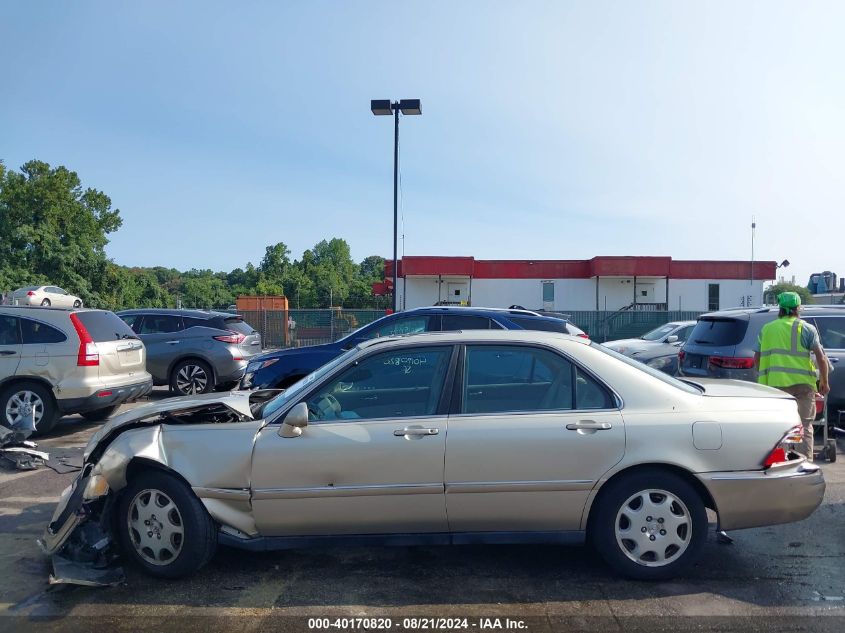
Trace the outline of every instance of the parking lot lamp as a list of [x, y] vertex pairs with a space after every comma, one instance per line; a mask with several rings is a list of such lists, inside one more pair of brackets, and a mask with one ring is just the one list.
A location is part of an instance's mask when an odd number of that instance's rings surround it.
[[397, 302], [398, 274], [398, 149], [399, 127], [399, 111], [404, 115], [421, 115], [421, 103], [419, 99], [403, 99], [397, 102], [392, 102], [388, 100], [371, 100], [371, 110], [374, 115], [378, 116], [394, 114], [394, 158], [393, 191], [393, 265], [392, 308], [395, 313], [398, 308]]

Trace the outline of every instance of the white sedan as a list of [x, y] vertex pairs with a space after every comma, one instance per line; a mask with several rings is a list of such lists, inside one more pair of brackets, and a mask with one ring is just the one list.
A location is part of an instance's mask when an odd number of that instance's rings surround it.
[[22, 288], [15, 290], [12, 294], [12, 299], [11, 303], [15, 305], [72, 308], [79, 308], [83, 306], [82, 300], [78, 297], [70, 294], [61, 288], [56, 286], [31, 286]]

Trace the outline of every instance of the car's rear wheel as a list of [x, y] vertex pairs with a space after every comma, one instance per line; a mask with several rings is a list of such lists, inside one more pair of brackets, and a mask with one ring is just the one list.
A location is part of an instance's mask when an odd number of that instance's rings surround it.
[[209, 365], [202, 361], [192, 359], [188, 359], [178, 363], [173, 369], [171, 373], [170, 386], [171, 390], [180, 395], [190, 395], [194, 394], [207, 393], [213, 390], [215, 386], [213, 373]]
[[163, 472], [148, 471], [133, 479], [122, 493], [118, 507], [118, 534], [124, 553], [143, 569], [154, 576], [173, 578], [185, 576], [195, 572], [205, 565], [213, 556], [217, 543], [216, 526], [200, 501], [181, 481]]
[[75, 300], [73, 303], [73, 308], [79, 308], [82, 306], [82, 302], [79, 300]]
[[6, 387], [0, 393], [0, 423], [7, 428], [23, 430], [34, 429], [33, 434], [43, 434], [49, 432], [55, 425], [59, 418], [59, 412], [52, 395], [48, 389], [39, 383], [26, 381], [13, 384]]
[[609, 488], [602, 492], [596, 514], [591, 521], [591, 535], [594, 546], [610, 566], [628, 577], [646, 580], [660, 580], [675, 576], [698, 558], [705, 543], [708, 523], [705, 506], [695, 488], [680, 477], [668, 472], [650, 470], [635, 473], [608, 484]]
[[86, 411], [81, 413], [84, 418], [91, 421], [103, 421], [107, 419], [118, 409], [118, 405], [107, 407], [90, 411]]
[[44, 307], [49, 307], [51, 306], [51, 302], [50, 300], [45, 298], [41, 303], [40, 305]]

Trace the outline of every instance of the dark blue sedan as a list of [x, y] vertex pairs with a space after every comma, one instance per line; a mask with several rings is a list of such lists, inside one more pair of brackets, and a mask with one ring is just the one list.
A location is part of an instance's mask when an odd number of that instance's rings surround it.
[[516, 329], [550, 331], [585, 337], [585, 333], [565, 319], [540, 315], [530, 310], [451, 307], [425, 307], [388, 315], [371, 323], [332, 343], [307, 347], [285, 349], [266, 353], [254, 358], [249, 364], [240, 385], [240, 389], [286, 388], [318, 368], [364, 340], [384, 336], [446, 331], [488, 329]]

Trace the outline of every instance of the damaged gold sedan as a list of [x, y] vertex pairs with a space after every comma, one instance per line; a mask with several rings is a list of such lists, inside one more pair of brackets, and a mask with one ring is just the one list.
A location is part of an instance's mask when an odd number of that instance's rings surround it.
[[820, 505], [825, 488], [821, 470], [790, 449], [802, 432], [795, 401], [781, 391], [738, 381], [677, 380], [588, 341], [555, 333], [515, 331], [475, 331], [383, 338], [360, 344], [283, 392], [264, 391], [188, 396], [145, 405], [111, 419], [89, 440], [80, 477], [64, 493], [40, 544], [54, 559], [55, 581], [106, 585], [120, 580], [119, 554], [156, 576], [177, 577], [194, 572], [211, 559], [218, 544], [258, 551], [341, 541], [372, 544], [579, 543], [589, 535], [599, 552], [614, 569], [636, 579], [670, 578], [693, 562], [701, 552], [708, 528], [707, 508], [717, 513], [719, 529], [737, 529], [802, 520]]

